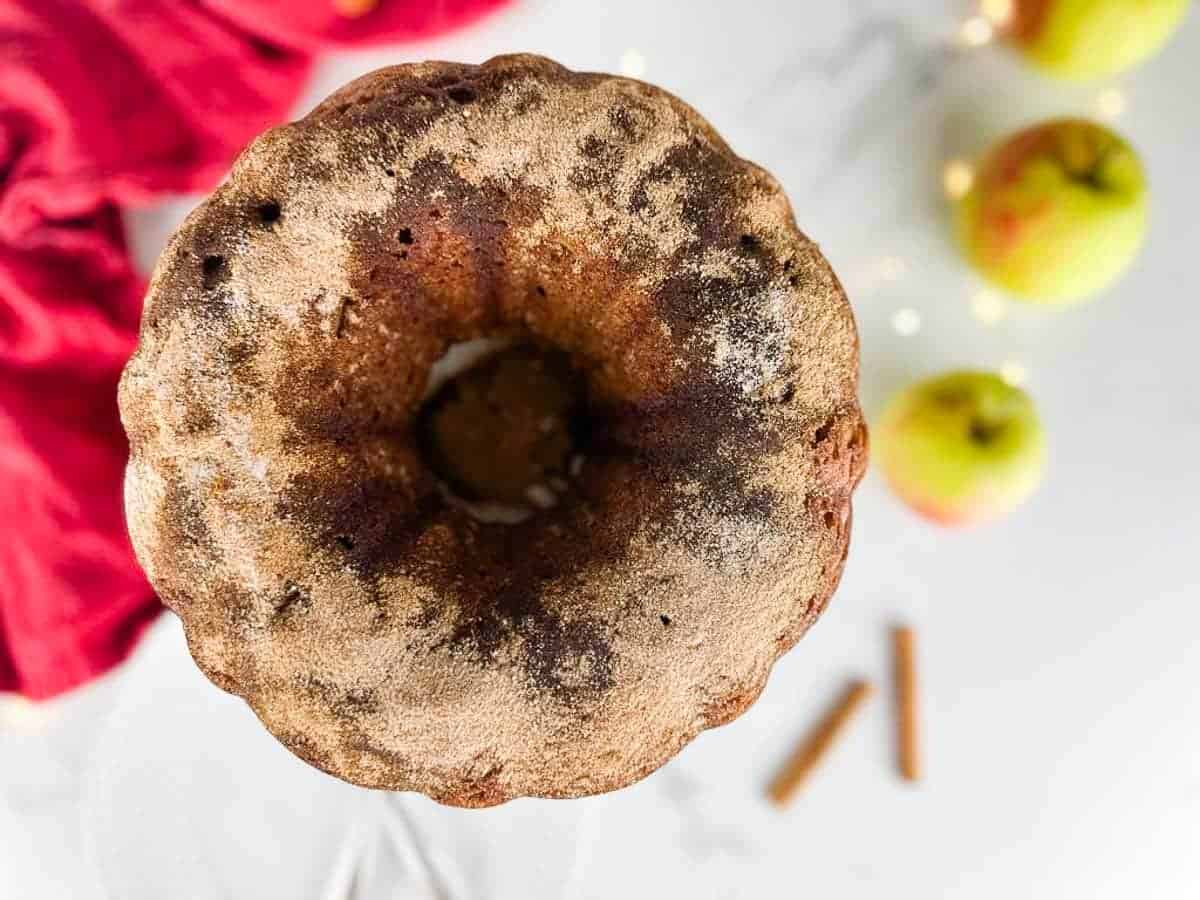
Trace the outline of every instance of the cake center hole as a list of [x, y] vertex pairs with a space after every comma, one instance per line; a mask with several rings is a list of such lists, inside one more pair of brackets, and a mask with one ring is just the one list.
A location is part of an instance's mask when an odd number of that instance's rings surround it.
[[483, 521], [517, 522], [566, 500], [583, 461], [584, 392], [581, 380], [565, 354], [531, 345], [476, 341], [454, 346], [431, 374], [431, 392], [420, 415], [420, 439], [425, 460], [452, 496]]

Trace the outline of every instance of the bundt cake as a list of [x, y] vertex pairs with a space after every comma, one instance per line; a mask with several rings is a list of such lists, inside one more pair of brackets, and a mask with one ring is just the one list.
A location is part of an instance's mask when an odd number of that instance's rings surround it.
[[[309, 763], [360, 786], [419, 791], [449, 805], [486, 806], [520, 796], [573, 797], [622, 787], [654, 771], [702, 730], [731, 720], [757, 698], [774, 660], [800, 638], [826, 605], [846, 560], [852, 491], [865, 468], [866, 435], [856, 396], [858, 341], [845, 293], [817, 247], [799, 232], [778, 182], [734, 153], [695, 111], [663, 90], [627, 78], [572, 72], [544, 58], [516, 54], [475, 66], [436, 62], [380, 69], [339, 90], [300, 121], [267, 131], [242, 154], [225, 183], [187, 219], [161, 256], [146, 299], [139, 346], [122, 379], [119, 402], [131, 445], [126, 491], [129, 526], [140, 561], [165, 603], [181, 617], [192, 656], [215, 685], [243, 697], [277, 739]], [[499, 348], [476, 363], [436, 375], [450, 352], [483, 341]]]

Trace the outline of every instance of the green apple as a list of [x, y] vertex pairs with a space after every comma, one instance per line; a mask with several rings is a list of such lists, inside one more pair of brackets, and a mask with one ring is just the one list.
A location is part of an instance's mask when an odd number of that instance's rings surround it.
[[1190, 0], [1016, 0], [1010, 32], [1011, 38], [1030, 60], [1048, 72], [1061, 77], [1079, 80], [1097, 78], [1123, 71], [1143, 61], [1161, 48], [1184, 19]]
[[965, 525], [996, 519], [1023, 502], [1041, 482], [1046, 456], [1043, 431], [1031, 399], [1025, 392], [990, 372], [958, 371], [921, 381], [904, 390], [890, 401], [873, 433], [873, 456], [891, 487], [905, 503], [924, 516], [942, 525]]
[[1148, 192], [1144, 170], [1135, 151], [1121, 137], [1100, 125], [1079, 118], [1046, 122], [1015, 134], [993, 149], [978, 167], [971, 189], [957, 204], [954, 221], [957, 240], [967, 258], [984, 277], [1021, 298], [1044, 303], [1068, 303], [1084, 299], [1106, 288], [1133, 262], [1144, 240], [1148, 218]]

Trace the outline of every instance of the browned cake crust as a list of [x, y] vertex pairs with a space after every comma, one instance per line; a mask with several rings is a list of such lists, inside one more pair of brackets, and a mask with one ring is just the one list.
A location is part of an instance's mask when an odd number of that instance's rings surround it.
[[[214, 684], [243, 697], [277, 738], [310, 763], [361, 786], [420, 791], [444, 803], [481, 807], [519, 796], [573, 797], [625, 786], [659, 767], [699, 732], [738, 716], [760, 693], [772, 663], [815, 621], [836, 586], [847, 551], [851, 492], [864, 470], [866, 435], [856, 398], [857, 338], [844, 291], [815, 245], [798, 232], [785, 196], [771, 175], [737, 157], [695, 111], [664, 91], [626, 78], [571, 72], [542, 57], [501, 56], [481, 66], [433, 63], [385, 68], [342, 88], [301, 121], [266, 132], [240, 157], [227, 182], [189, 217], [161, 257], [146, 302], [140, 345], [121, 382], [121, 412], [133, 446], [127, 481], [128, 520], [139, 558], [164, 601], [182, 617], [192, 655]], [[500, 333], [534, 340], [567, 353], [586, 382], [593, 438], [571, 500], [520, 525], [482, 524], [445, 500], [416, 446], [414, 427], [431, 364], [454, 342]]]

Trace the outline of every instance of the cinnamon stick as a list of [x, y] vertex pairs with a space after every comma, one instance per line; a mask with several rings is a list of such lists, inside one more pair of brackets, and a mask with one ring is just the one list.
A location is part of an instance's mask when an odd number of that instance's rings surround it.
[[853, 717], [857, 710], [870, 696], [873, 691], [872, 685], [865, 681], [855, 681], [849, 687], [821, 721], [812, 729], [768, 787], [768, 796], [772, 803], [780, 807], [786, 806], [806, 779], [829, 751], [836, 739]]
[[919, 749], [917, 683], [915, 655], [915, 636], [912, 627], [900, 626], [893, 629], [892, 637], [894, 665], [897, 741], [897, 764], [901, 776], [912, 783], [918, 781], [921, 776]]

